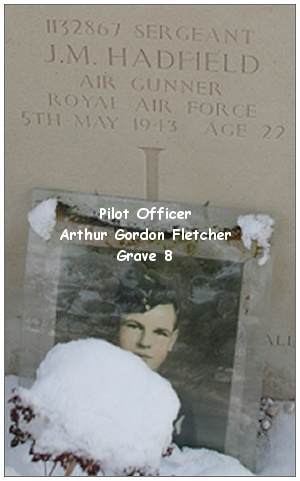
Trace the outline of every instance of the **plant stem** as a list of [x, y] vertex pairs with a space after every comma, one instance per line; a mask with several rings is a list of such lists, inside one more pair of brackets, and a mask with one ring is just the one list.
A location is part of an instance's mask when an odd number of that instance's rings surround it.
[[56, 467], [57, 463], [58, 462], [53, 462], [53, 465], [49, 473], [49, 476], [53, 476], [52, 475]]
[[70, 476], [74, 469], [76, 465], [76, 463], [77, 463], [75, 458], [73, 458], [70, 462], [65, 471], [64, 477], [65, 476]]

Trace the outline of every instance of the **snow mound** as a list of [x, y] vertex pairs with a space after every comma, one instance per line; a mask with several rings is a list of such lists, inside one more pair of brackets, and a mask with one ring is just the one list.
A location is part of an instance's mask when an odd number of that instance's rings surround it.
[[170, 457], [164, 459], [161, 464], [160, 475], [163, 476], [241, 476], [254, 476], [249, 470], [242, 466], [238, 460], [230, 456], [219, 453], [215, 451], [203, 448], [201, 449], [193, 449], [185, 447], [182, 451], [176, 447]]
[[106, 475], [119, 474], [136, 469], [151, 474], [158, 471], [162, 454], [171, 443], [173, 424], [179, 409], [179, 400], [170, 383], [152, 370], [138, 357], [105, 341], [96, 339], [86, 339], [57, 345], [49, 352], [37, 371], [37, 379], [30, 389], [20, 388], [19, 393], [24, 404], [30, 405], [38, 415], [27, 428], [36, 440], [35, 451], [42, 453], [54, 453], [71, 452], [80, 456], [88, 456], [99, 462]]
[[33, 231], [45, 240], [49, 240], [56, 223], [56, 213], [57, 199], [54, 198], [43, 201], [28, 213], [28, 220]]
[[265, 264], [269, 258], [270, 250], [270, 239], [272, 235], [273, 230], [274, 220], [270, 216], [262, 214], [248, 214], [250, 215], [239, 216], [237, 222], [242, 231], [242, 240], [244, 244], [247, 249], [251, 249], [251, 245], [252, 241], [256, 241], [258, 246], [262, 248], [263, 252], [262, 256], [258, 260], [258, 264], [261, 265]]
[[[195, 476], [216, 476], [218, 472], [222, 469], [222, 476], [238, 476], [242, 469], [246, 471], [237, 460], [229, 456], [223, 455], [214, 451], [206, 449], [194, 449], [184, 448], [182, 452], [178, 448], [174, 448], [172, 455], [161, 460], [160, 474], [164, 476], [182, 476], [186, 475]], [[261, 454], [265, 460], [265, 466], [263, 470], [258, 473], [258, 476], [274, 476], [278, 475], [291, 476], [295, 476], [295, 414], [281, 413], [278, 417], [278, 421], [273, 428], [269, 431], [270, 437], [270, 452], [264, 449]], [[7, 469], [6, 476], [12, 476], [14, 472], [20, 473], [19, 476], [45, 476], [43, 463], [33, 463], [29, 454], [28, 443], [22, 444], [13, 448], [10, 445], [11, 436], [9, 433], [10, 420], [9, 411], [12, 405], [7, 403], [8, 399], [12, 396], [12, 390], [18, 387], [18, 378], [15, 376], [6, 376], [5, 381], [6, 407], [6, 412], [5, 419], [6, 423], [5, 436], [5, 454]], [[64, 476], [64, 471], [57, 465], [54, 476]], [[82, 470], [78, 467], [73, 471], [72, 476], [82, 476]], [[247, 475], [251, 475], [248, 471]]]

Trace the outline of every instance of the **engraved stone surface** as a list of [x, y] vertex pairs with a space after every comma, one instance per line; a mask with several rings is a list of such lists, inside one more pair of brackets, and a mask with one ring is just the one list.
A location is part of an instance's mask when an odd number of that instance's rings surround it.
[[9, 372], [16, 372], [18, 350], [16, 344], [22, 311], [22, 299], [27, 233], [26, 215], [31, 205], [31, 190], [34, 186], [151, 199], [189, 202], [232, 207], [248, 213], [263, 211], [273, 216], [277, 227], [272, 246], [274, 256], [271, 323], [264, 341], [267, 354], [265, 394], [277, 398], [293, 398], [294, 394], [294, 223], [294, 5], [285, 5], [6, 5], [6, 66], [6, 270], [7, 368]]

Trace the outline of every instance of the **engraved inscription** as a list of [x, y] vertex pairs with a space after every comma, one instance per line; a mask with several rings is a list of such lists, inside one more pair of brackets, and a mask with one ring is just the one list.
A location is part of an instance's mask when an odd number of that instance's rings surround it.
[[267, 341], [270, 346], [275, 347], [280, 347], [295, 348], [295, 340], [294, 336], [287, 334], [269, 334], [271, 333], [267, 334]]
[[229, 29], [227, 28], [223, 29], [211, 27], [211, 28], [196, 26], [180, 25], [176, 27], [172, 27], [164, 24], [137, 24], [134, 28], [134, 34], [136, 39], [161, 40], [174, 40], [189, 41], [203, 43], [223, 44], [226, 45], [230, 44], [237, 45], [248, 45], [251, 43], [254, 36], [254, 31], [246, 28], [238, 29]]
[[[177, 25], [160, 22], [140, 22], [133, 24], [120, 22], [120, 18], [52, 17], [43, 19], [42, 26], [46, 40], [40, 60], [42, 68], [56, 74], [56, 82], [45, 86], [44, 100], [34, 107], [24, 100], [20, 114], [23, 127], [58, 128], [67, 128], [95, 130], [99, 129], [121, 133], [134, 133], [137, 137], [137, 144], [148, 135], [161, 137], [161, 134], [177, 135], [190, 125], [196, 136], [228, 141], [243, 141], [246, 137], [267, 142], [279, 142], [285, 135], [288, 129], [282, 119], [267, 118], [264, 111], [253, 101], [252, 93], [259, 84], [262, 71], [273, 68], [274, 60], [262, 65], [260, 45], [256, 31], [246, 25], [228, 26], [178, 23]], [[233, 100], [231, 86], [241, 78], [245, 87], [244, 95]], [[60, 81], [60, 71], [70, 76], [70, 86], [62, 88]], [[128, 97], [122, 92], [128, 92]]]
[[108, 36], [115, 37], [119, 34], [121, 25], [120, 23], [106, 23], [99, 21], [97, 22], [93, 20], [69, 19], [46, 19], [46, 30], [47, 34], [54, 34], [63, 36], [72, 35], [97, 35], [101, 37], [106, 37]]
[[56, 62], [70, 64], [75, 64], [79, 63], [87, 65], [91, 64], [91, 57], [90, 59], [89, 49], [87, 45], [85, 45], [79, 48], [76, 48], [69, 44], [66, 45], [63, 49], [58, 51], [58, 47], [54, 44], [50, 44], [49, 52], [49, 56], [45, 60], [46, 63], [54, 63]]
[[135, 51], [130, 50], [126, 47], [118, 48], [108, 47], [108, 65], [111, 67], [129, 67], [134, 68], [143, 66], [150, 69], [167, 70], [176, 70], [181, 71], [186, 70], [218, 73], [222, 72], [227, 73], [253, 74], [259, 70], [260, 62], [256, 56], [247, 54], [240, 54], [217, 51], [189, 51], [181, 50], [177, 51], [171, 50], [163, 50], [159, 49], [153, 53], [142, 49]]

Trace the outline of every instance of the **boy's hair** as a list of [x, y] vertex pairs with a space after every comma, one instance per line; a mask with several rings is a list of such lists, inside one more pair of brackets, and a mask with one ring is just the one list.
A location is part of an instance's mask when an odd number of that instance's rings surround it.
[[[159, 305], [173, 304], [176, 315], [176, 322], [174, 328], [175, 329], [178, 324], [180, 307], [177, 279], [167, 277], [151, 269], [148, 269], [143, 272], [136, 272], [136, 280], [132, 270], [127, 275], [122, 276], [116, 300], [121, 316], [128, 313], [141, 313], [149, 310]], [[130, 281], [128, 283], [128, 277], [130, 277]]]

